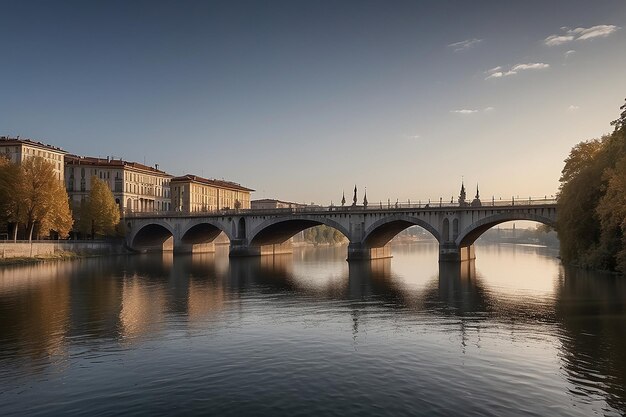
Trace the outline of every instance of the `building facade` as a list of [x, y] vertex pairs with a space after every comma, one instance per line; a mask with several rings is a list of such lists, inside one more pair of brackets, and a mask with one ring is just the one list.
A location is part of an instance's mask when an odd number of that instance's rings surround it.
[[151, 167], [134, 162], [130, 162], [119, 159], [86, 157], [67, 155], [65, 159], [65, 184], [74, 208], [78, 207], [82, 201], [87, 198], [91, 189], [92, 176], [98, 178], [106, 182], [113, 193], [116, 202], [122, 212], [140, 212], [167, 211], [171, 210], [170, 185], [171, 175], [155, 167]]
[[293, 208], [302, 208], [307, 207], [306, 204], [296, 203], [292, 202], [288, 202], [275, 199], [260, 199], [256, 200], [251, 200], [251, 208], [260, 210], [267, 209]]
[[67, 152], [57, 147], [26, 139], [13, 138], [2, 136], [0, 139], [0, 154], [12, 162], [19, 165], [28, 158], [36, 157], [40, 157], [52, 164], [56, 177], [62, 182], [64, 178], [64, 160]]
[[255, 190], [244, 187], [239, 184], [227, 181], [207, 179], [193, 175], [189, 174], [183, 176], [172, 178], [170, 183], [172, 200], [172, 207], [174, 211], [189, 212], [207, 212], [225, 209], [232, 209], [236, 208], [245, 209], [250, 209], [250, 193]]

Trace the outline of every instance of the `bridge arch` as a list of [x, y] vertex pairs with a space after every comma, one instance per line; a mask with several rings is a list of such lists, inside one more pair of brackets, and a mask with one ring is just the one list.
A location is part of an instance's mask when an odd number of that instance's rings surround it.
[[161, 220], [153, 220], [143, 224], [134, 231], [129, 238], [130, 247], [135, 249], [144, 250], [165, 250], [168, 242], [169, 242], [172, 250], [173, 246], [174, 231], [170, 224]]
[[350, 239], [349, 231], [340, 223], [332, 219], [323, 216], [315, 217], [277, 218], [268, 219], [251, 231], [249, 239], [250, 245], [255, 246], [283, 243], [291, 237], [300, 232], [314, 226], [325, 225], [337, 230], [349, 239]]
[[423, 228], [429, 232], [438, 242], [442, 242], [442, 237], [436, 228], [427, 222], [416, 217], [401, 215], [396, 215], [383, 218], [375, 222], [365, 231], [362, 243], [371, 248], [382, 247], [390, 241], [394, 237], [403, 230], [412, 226], [418, 226]]
[[225, 233], [229, 240], [233, 240], [233, 233], [229, 233], [228, 227], [225, 227], [222, 223], [205, 219], [194, 219], [185, 225], [180, 236], [181, 236], [181, 243], [186, 244], [199, 244], [212, 242], [221, 232]]
[[511, 213], [505, 213], [495, 214], [484, 218], [473, 223], [460, 232], [455, 241], [456, 245], [460, 247], [463, 247], [471, 245], [485, 232], [491, 228], [505, 222], [520, 220], [533, 221], [547, 225], [554, 228], [556, 227], [556, 219], [533, 213], [523, 212], [513, 212]]

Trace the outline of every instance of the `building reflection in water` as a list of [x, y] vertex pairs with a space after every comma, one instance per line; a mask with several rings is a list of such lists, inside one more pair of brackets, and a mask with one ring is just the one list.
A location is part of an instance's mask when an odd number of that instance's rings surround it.
[[[307, 252], [303, 255], [232, 259], [212, 254], [181, 256], [142, 256], [92, 259], [6, 268], [0, 269], [0, 363], [9, 372], [16, 366], [34, 373], [63, 362], [73, 346], [98, 347], [100, 343], [115, 342], [127, 347], [148, 338], [158, 338], [174, 317], [177, 324], [202, 331], [213, 325], [226, 325], [236, 319], [249, 300], [261, 295], [271, 295], [268, 309], [285, 302], [320, 309], [326, 301], [337, 302], [350, 316], [351, 332], [355, 349], [361, 341], [362, 328], [370, 320], [395, 320], [406, 326], [442, 322], [446, 331], [456, 332], [462, 350], [471, 341], [476, 346], [482, 328], [490, 326], [515, 340], [533, 334], [558, 339], [558, 355], [574, 395], [598, 395], [617, 409], [626, 409], [626, 281], [615, 277], [561, 268], [551, 284], [552, 292], [546, 297], [546, 287], [531, 283], [539, 297], [523, 291], [516, 293], [499, 285], [500, 280], [481, 275], [473, 261], [457, 265], [440, 264], [438, 275], [417, 282], [395, 272], [391, 259], [363, 262], [345, 262], [343, 258], [330, 258], [321, 252]], [[524, 277], [518, 272], [518, 286], [523, 287]], [[504, 266], [499, 274], [508, 274]]]

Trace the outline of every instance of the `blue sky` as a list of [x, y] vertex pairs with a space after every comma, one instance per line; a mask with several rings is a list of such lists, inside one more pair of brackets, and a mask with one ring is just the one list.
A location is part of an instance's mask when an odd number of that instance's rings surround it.
[[573, 144], [608, 133], [626, 94], [626, 1], [338, 2], [285, 1], [230, 2], [121, 2], [0, 1], [0, 57], [0, 134], [38, 139], [80, 155], [111, 156], [155, 164], [175, 175], [187, 173], [232, 180], [257, 190], [255, 198], [272, 197], [303, 202], [338, 203], [343, 189], [349, 194], [354, 186], [367, 187], [369, 202], [456, 197], [462, 175], [471, 191], [479, 181], [483, 198], [555, 194], [564, 160]]

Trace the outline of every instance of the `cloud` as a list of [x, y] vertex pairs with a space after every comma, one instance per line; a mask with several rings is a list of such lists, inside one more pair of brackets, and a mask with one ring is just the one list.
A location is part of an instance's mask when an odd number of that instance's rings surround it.
[[573, 104], [569, 106], [567, 110], [570, 112], [574, 112], [578, 110], [580, 107], [576, 105], [573, 105]]
[[549, 35], [544, 41], [544, 43], [548, 46], [557, 46], [571, 41], [575, 39], [573, 35]]
[[549, 68], [549, 64], [541, 63], [531, 63], [527, 64], [518, 64], [512, 67], [511, 72], [515, 73], [519, 71], [527, 70], [531, 70], [544, 69]]
[[418, 134], [413, 134], [415, 135], [408, 135], [406, 136], [408, 140], [409, 139], [416, 140], [421, 138], [422, 137]]
[[484, 80], [499, 78], [514, 75], [521, 71], [532, 70], [537, 70], [546, 69], [550, 67], [550, 65], [545, 63], [525, 63], [523, 64], [517, 64], [512, 66], [510, 70], [504, 71], [501, 66], [496, 67], [486, 71], [487, 76]]
[[602, 37], [607, 37], [621, 28], [614, 25], [598, 25], [588, 28], [584, 28], [580, 27], [575, 29], [570, 29], [564, 26], [560, 29], [566, 33], [560, 34], [553, 34], [544, 39], [544, 44], [548, 46], [557, 46], [574, 41], [587, 40]]
[[454, 52], [458, 52], [466, 50], [472, 48], [484, 40], [480, 39], [472, 38], [473, 39], [469, 39], [447, 45], [449, 48], [453, 48]]
[[462, 109], [458, 110], [452, 110], [449, 112], [458, 114], [467, 115], [476, 113], [480, 112], [478, 110], [474, 109]]
[[[481, 110], [475, 109], [460, 109], [456, 110], [451, 110], [450, 113], [465, 115], [475, 114], [480, 112]], [[483, 109], [482, 111], [485, 112], [490, 112], [495, 110], [495, 108], [490, 106]]]
[[564, 53], [565, 57], [567, 57], [571, 55], [576, 53], [576, 51], [574, 50], [569, 50]]

